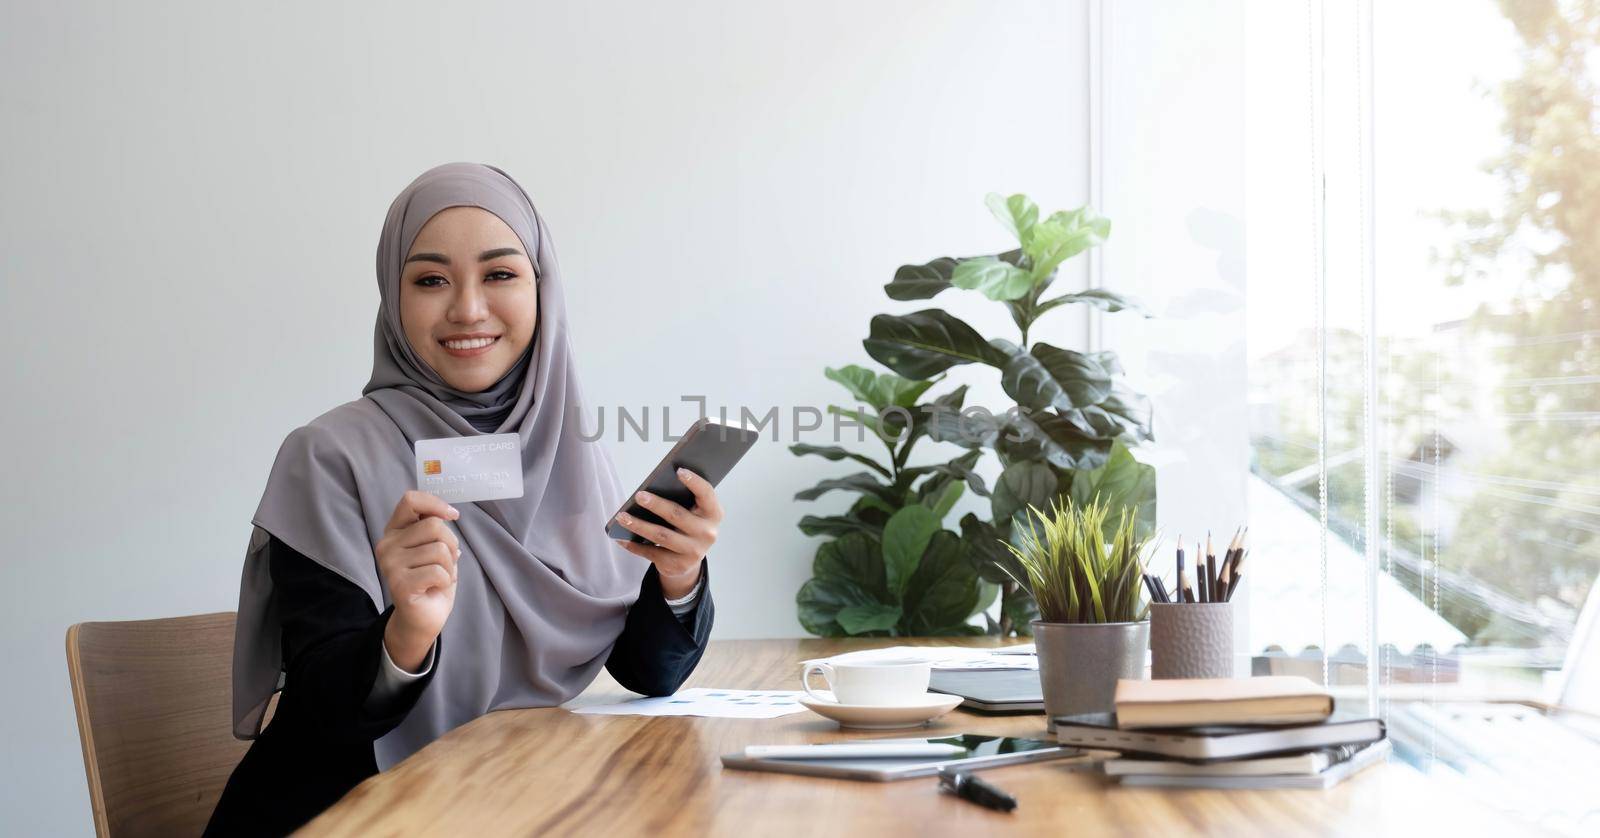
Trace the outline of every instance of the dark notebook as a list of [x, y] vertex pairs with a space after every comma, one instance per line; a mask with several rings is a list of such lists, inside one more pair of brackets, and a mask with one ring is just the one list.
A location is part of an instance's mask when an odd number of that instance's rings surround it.
[[1188, 728], [1122, 730], [1117, 727], [1114, 713], [1055, 717], [1057, 739], [1060, 743], [1085, 748], [1162, 756], [1200, 763], [1379, 741], [1387, 737], [1383, 720], [1337, 714], [1322, 723], [1288, 726], [1204, 726]]
[[1044, 706], [1039, 673], [1035, 670], [935, 670], [931, 673], [929, 689], [934, 692], [964, 697], [963, 707], [991, 713], [1034, 713], [1044, 711]]

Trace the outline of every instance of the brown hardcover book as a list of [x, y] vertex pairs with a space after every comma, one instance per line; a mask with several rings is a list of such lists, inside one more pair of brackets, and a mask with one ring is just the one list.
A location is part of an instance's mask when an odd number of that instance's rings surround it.
[[1115, 696], [1117, 726], [1123, 729], [1184, 727], [1206, 725], [1286, 725], [1319, 722], [1329, 717], [1333, 710], [1333, 700], [1328, 691], [1299, 675], [1245, 678], [1136, 680], [1122, 679], [1118, 681]]

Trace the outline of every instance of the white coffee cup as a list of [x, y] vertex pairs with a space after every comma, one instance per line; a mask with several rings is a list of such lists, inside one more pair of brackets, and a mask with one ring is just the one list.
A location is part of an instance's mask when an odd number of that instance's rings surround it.
[[802, 686], [810, 697], [819, 701], [830, 701], [812, 689], [809, 680], [813, 673], [821, 674], [834, 696], [833, 704], [896, 706], [913, 703], [927, 693], [932, 665], [926, 660], [908, 660], [869, 662], [820, 662], [807, 665], [802, 674]]

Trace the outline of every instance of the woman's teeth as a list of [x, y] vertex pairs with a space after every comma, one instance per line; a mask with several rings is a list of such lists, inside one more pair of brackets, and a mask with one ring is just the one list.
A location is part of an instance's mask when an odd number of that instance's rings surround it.
[[466, 350], [479, 348], [490, 345], [499, 338], [478, 338], [477, 339], [450, 341], [444, 342], [449, 349]]

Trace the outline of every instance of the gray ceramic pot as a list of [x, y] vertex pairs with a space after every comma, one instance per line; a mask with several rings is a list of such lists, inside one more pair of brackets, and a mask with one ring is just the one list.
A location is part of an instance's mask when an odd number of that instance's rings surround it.
[[1051, 623], [1035, 621], [1031, 623], [1038, 655], [1043, 696], [1049, 729], [1053, 731], [1055, 716], [1113, 712], [1116, 681], [1120, 678], [1141, 679], [1145, 677], [1144, 663], [1149, 641], [1149, 621], [1099, 624]]
[[1233, 614], [1231, 602], [1214, 603], [1151, 603], [1152, 679], [1183, 678], [1225, 678], [1233, 676]]

